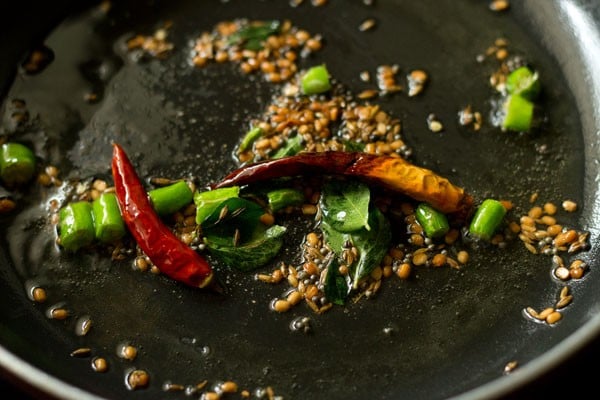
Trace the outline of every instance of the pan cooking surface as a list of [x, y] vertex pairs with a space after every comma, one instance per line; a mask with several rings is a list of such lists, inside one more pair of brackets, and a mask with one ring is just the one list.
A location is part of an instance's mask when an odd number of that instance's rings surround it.
[[[325, 62], [331, 74], [356, 94], [366, 87], [359, 77], [362, 70], [375, 71], [380, 64], [398, 64], [402, 73], [419, 68], [427, 70], [432, 80], [422, 96], [409, 99], [405, 93], [378, 99], [381, 107], [402, 120], [404, 138], [414, 151], [413, 161], [446, 176], [481, 199], [490, 196], [511, 199], [520, 211], [530, 208], [529, 195], [538, 191], [540, 201], [559, 203], [568, 198], [585, 207], [583, 141], [576, 103], [558, 64], [530, 32], [526, 13], [517, 6], [507, 14], [492, 13], [484, 2], [381, 1], [371, 8], [360, 1], [331, 1], [326, 7], [291, 7], [286, 1], [158, 2], [152, 6], [115, 3], [106, 16], [96, 8], [64, 21], [44, 42], [55, 52], [55, 61], [39, 75], [17, 77], [6, 97], [5, 111], [11, 99], [24, 99], [36, 125], [26, 136], [49, 163], [59, 167], [64, 177], [110, 177], [111, 141], [117, 141], [127, 148], [141, 176], [196, 176], [202, 185], [215, 181], [235, 167], [231, 154], [252, 117], [264, 110], [276, 88], [259, 77], [243, 75], [233, 63], [197, 69], [189, 64], [189, 41], [221, 21], [235, 19], [288, 19], [296, 26], [324, 36], [324, 49], [299, 62], [300, 69]], [[350, 303], [318, 316], [302, 305], [280, 315], [269, 310], [269, 300], [282, 294], [282, 288], [255, 281], [253, 275], [217, 267], [228, 291], [222, 296], [183, 287], [165, 278], [135, 272], [129, 260], [118, 264], [99, 254], [58, 255], [46, 206], [49, 194], [32, 191], [15, 217], [5, 218], [2, 225], [2, 292], [0, 340], [7, 349], [53, 376], [105, 398], [128, 398], [132, 395], [123, 384], [126, 372], [134, 367], [150, 372], [151, 385], [134, 395], [151, 398], [185, 398], [185, 394], [162, 391], [165, 381], [186, 385], [233, 380], [249, 390], [270, 386], [283, 398], [444, 398], [463, 393], [502, 376], [505, 364], [515, 360], [524, 365], [560, 343], [591, 318], [599, 303], [590, 289], [599, 278], [593, 269], [584, 279], [570, 284], [575, 299], [556, 326], [537, 324], [521, 315], [525, 307], [541, 308], [554, 302], [563, 284], [551, 278], [551, 259], [529, 254], [518, 240], [504, 250], [492, 248], [471, 252], [471, 260], [462, 270], [420, 268], [409, 281], [390, 280], [373, 300]], [[480, 132], [458, 125], [457, 112], [469, 103], [487, 115], [493, 93], [487, 81], [494, 65], [475, 60], [498, 37], [508, 38], [513, 53], [522, 55], [539, 70], [545, 90], [542, 103], [547, 120], [540, 131], [526, 136], [502, 132], [486, 122]], [[150, 34], [165, 21], [173, 22], [168, 34], [176, 49], [165, 60], [134, 60], [122, 47], [134, 33]], [[105, 356], [111, 366], [105, 375], [92, 371], [89, 358], [73, 358], [68, 354], [79, 347], [90, 347], [94, 356]], [[308, 219], [294, 221], [286, 255], [293, 258], [301, 236], [312, 224]], [[25, 289], [34, 282], [46, 288], [49, 298], [45, 304], [32, 304]], [[116, 357], [116, 348], [127, 341], [140, 349], [133, 363]], [[73, 314], [65, 322], [46, 318], [48, 307], [64, 304]], [[311, 334], [290, 331], [291, 320], [304, 316], [312, 318]], [[91, 316], [94, 328], [84, 338], [74, 334], [78, 317]], [[445, 125], [443, 134], [428, 132], [425, 119], [433, 111]], [[560, 217], [565, 225], [590, 230], [580, 212]], [[368, 17], [378, 21], [373, 31], [360, 32], [357, 27]], [[97, 103], [84, 102], [84, 95], [92, 91], [101, 95]]]

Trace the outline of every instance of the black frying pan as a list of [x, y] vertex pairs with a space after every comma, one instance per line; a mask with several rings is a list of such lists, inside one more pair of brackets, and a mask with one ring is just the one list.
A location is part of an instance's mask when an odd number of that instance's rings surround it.
[[[127, 147], [142, 176], [193, 174], [202, 183], [214, 182], [235, 166], [229, 155], [249, 120], [268, 103], [270, 86], [240, 74], [235, 67], [192, 69], [187, 63], [187, 40], [221, 20], [243, 17], [254, 19], [289, 18], [297, 25], [325, 35], [326, 47], [305, 63], [326, 62], [333, 75], [357, 92], [363, 88], [358, 73], [385, 63], [398, 63], [402, 69], [426, 68], [433, 78], [425, 96], [413, 100], [399, 95], [382, 101], [382, 106], [402, 119], [405, 138], [415, 150], [414, 161], [454, 180], [480, 198], [496, 195], [525, 201], [533, 189], [555, 203], [569, 196], [580, 204], [580, 211], [567, 222], [591, 232], [592, 251], [584, 254], [592, 272], [571, 287], [576, 297], [560, 323], [552, 327], [535, 324], [521, 316], [523, 307], [542, 305], [555, 298], [560, 285], [550, 278], [550, 260], [531, 256], [517, 243], [510, 252], [484, 251], [461, 271], [422, 269], [412, 281], [389, 283], [375, 301], [364, 301], [317, 317], [301, 306], [282, 316], [268, 311], [267, 302], [282, 291], [254, 281], [251, 275], [219, 268], [220, 277], [228, 283], [226, 297], [188, 289], [166, 279], [133, 272], [128, 263], [113, 264], [94, 254], [59, 258], [48, 243], [53, 234], [42, 222], [41, 199], [28, 195], [16, 216], [3, 218], [1, 248], [0, 361], [6, 373], [38, 393], [64, 398], [182, 398], [182, 393], [163, 393], [161, 386], [166, 381], [187, 384], [231, 379], [250, 389], [272, 385], [283, 398], [479, 398], [506, 395], [557, 365], [597, 336], [600, 327], [598, 286], [598, 167], [600, 80], [598, 73], [600, 9], [589, 1], [515, 1], [508, 14], [493, 14], [482, 1], [378, 1], [373, 9], [358, 1], [331, 1], [325, 8], [290, 7], [286, 1], [232, 1], [225, 3], [214, 0], [115, 4], [107, 19], [87, 10], [50, 8], [35, 14], [40, 19], [30, 30], [18, 25], [1, 45], [6, 56], [2, 69], [6, 103], [14, 98], [25, 98], [31, 115], [40, 117], [31, 139], [42, 133], [47, 140], [36, 150], [68, 176], [109, 175], [110, 142], [115, 139]], [[541, 73], [545, 89], [543, 107], [549, 117], [540, 132], [529, 136], [507, 135], [487, 125], [478, 134], [457, 125], [456, 112], [467, 103], [487, 109], [491, 93], [486, 81], [489, 71], [474, 58], [500, 36], [509, 38], [512, 50], [532, 61]], [[167, 60], [134, 63], [117, 46], [131, 33], [150, 33], [165, 20], [173, 21], [170, 38], [178, 48]], [[34, 76], [11, 75], [12, 67], [62, 19], [76, 12], [44, 41], [55, 53], [55, 60], [44, 72]], [[73, 358], [68, 354], [82, 345], [109, 359], [112, 368], [105, 375], [92, 372], [89, 358]], [[151, 387], [139, 392], [129, 392], [122, 381], [131, 365], [150, 371]], [[48, 288], [49, 303], [35, 306], [26, 296], [25, 286], [33, 278]], [[65, 302], [75, 315], [65, 323], [47, 319], [44, 313], [49, 305]], [[295, 334], [287, 329], [292, 318], [305, 315], [314, 319], [312, 335]], [[117, 359], [115, 348], [126, 340], [141, 348], [133, 364]], [[85, 339], [74, 335], [74, 316], [92, 315], [94, 329]], [[425, 127], [426, 116], [433, 112], [446, 123], [446, 133], [433, 136]], [[367, 17], [377, 18], [377, 29], [360, 33], [356, 27]], [[90, 89], [101, 94], [101, 101], [90, 105], [81, 99]], [[515, 359], [521, 365], [516, 372], [503, 377], [504, 366]], [[540, 154], [540, 145], [550, 150]]]

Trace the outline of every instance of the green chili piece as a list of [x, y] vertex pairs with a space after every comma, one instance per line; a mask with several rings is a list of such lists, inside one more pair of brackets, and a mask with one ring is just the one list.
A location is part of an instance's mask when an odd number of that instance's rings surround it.
[[246, 133], [239, 146], [239, 151], [242, 152], [248, 150], [257, 139], [263, 134], [263, 130], [258, 127], [254, 127]]
[[440, 212], [428, 204], [424, 203], [418, 204], [415, 214], [417, 220], [423, 229], [427, 237], [434, 239], [444, 236], [449, 230], [449, 224], [446, 215]]
[[95, 238], [101, 242], [106, 243], [113, 243], [122, 238], [126, 232], [124, 222], [122, 218], [115, 193], [107, 192], [100, 195], [97, 199], [92, 202], [92, 210], [95, 229]]
[[533, 102], [538, 96], [541, 89], [541, 85], [539, 80], [538, 73], [532, 70], [528, 66], [523, 66], [513, 71], [507, 76], [506, 85], [507, 93], [511, 95], [519, 95]]
[[297, 135], [288, 139], [284, 146], [278, 149], [271, 157], [272, 159], [276, 159], [295, 155], [304, 149], [303, 144], [303, 139], [301, 135]]
[[196, 221], [198, 224], [202, 224], [206, 218], [210, 216], [215, 209], [224, 201], [233, 197], [238, 197], [240, 189], [238, 185], [233, 187], [223, 188], [202, 192], [198, 192], [194, 193], [193, 200], [197, 207], [196, 216]]
[[302, 77], [301, 80], [301, 85], [303, 93], [307, 95], [310, 95], [323, 93], [331, 89], [331, 85], [328, 71], [325, 65], [321, 65], [310, 68]]
[[185, 181], [179, 181], [171, 185], [151, 190], [148, 193], [154, 209], [158, 215], [163, 216], [172, 214], [186, 205], [191, 203], [193, 199], [193, 193]]
[[34, 175], [36, 167], [36, 159], [34, 153], [26, 146], [19, 143], [11, 142], [3, 144], [0, 150], [0, 177], [5, 184], [9, 186], [18, 185], [28, 182]]
[[86, 201], [79, 201], [67, 205], [59, 211], [59, 231], [60, 245], [65, 249], [69, 251], [76, 251], [82, 247], [86, 246], [92, 243], [95, 237], [94, 221], [93, 220], [91, 203]]
[[304, 202], [305, 198], [304, 193], [298, 190], [290, 188], [282, 188], [267, 192], [267, 197], [269, 206], [272, 212], [276, 212], [289, 206], [296, 206], [300, 205]]
[[528, 131], [531, 127], [534, 113], [534, 104], [530, 101], [518, 95], [509, 95], [504, 105], [505, 116], [502, 124], [503, 128], [513, 131], [522, 132]]
[[491, 238], [499, 227], [506, 213], [506, 210], [502, 203], [493, 199], [486, 199], [478, 208], [471, 222], [469, 229], [470, 234], [483, 240], [490, 240]]

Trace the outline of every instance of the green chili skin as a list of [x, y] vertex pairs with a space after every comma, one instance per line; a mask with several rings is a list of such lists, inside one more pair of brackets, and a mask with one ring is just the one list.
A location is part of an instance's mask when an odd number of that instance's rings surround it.
[[417, 208], [415, 214], [417, 220], [423, 229], [427, 237], [434, 239], [444, 236], [449, 230], [449, 224], [446, 215], [438, 211], [434, 208], [426, 203], [420, 203]]
[[92, 204], [92, 208], [95, 231], [95, 238], [103, 243], [113, 243], [120, 239], [125, 235], [126, 231], [123, 219], [122, 218], [116, 197], [114, 193], [107, 192], [100, 195]]
[[207, 217], [224, 201], [233, 197], [238, 197], [240, 190], [240, 186], [232, 186], [234, 187], [223, 188], [202, 192], [196, 192], [193, 196], [194, 202], [197, 208], [196, 213], [196, 224], [202, 224]]
[[267, 192], [267, 198], [269, 206], [272, 212], [276, 212], [289, 206], [296, 206], [300, 205], [304, 202], [305, 198], [304, 193], [298, 190], [289, 188], [282, 188]]
[[94, 241], [95, 233], [92, 211], [92, 206], [90, 202], [84, 201], [79, 201], [68, 204], [59, 211], [59, 234], [60, 244], [65, 250], [72, 251], [76, 251], [81, 248], [90, 244]]
[[179, 181], [171, 185], [151, 190], [148, 193], [149, 196], [154, 209], [158, 215], [162, 216], [169, 215], [174, 213], [186, 205], [191, 203], [193, 199], [193, 193], [185, 181]]
[[331, 89], [331, 85], [328, 71], [325, 65], [321, 65], [310, 68], [302, 77], [301, 82], [302, 92], [306, 95], [310, 95], [323, 93]]
[[506, 213], [506, 209], [499, 201], [492, 199], [485, 199], [477, 210], [471, 222], [469, 229], [470, 234], [477, 238], [487, 241], [491, 239], [494, 234], [499, 227]]
[[259, 127], [254, 127], [246, 133], [239, 146], [239, 151], [243, 152], [251, 148], [254, 142], [263, 134], [263, 130]]
[[303, 150], [303, 139], [301, 135], [296, 135], [288, 139], [284, 146], [278, 149], [271, 157], [271, 159], [276, 159], [290, 156], [295, 155]]
[[534, 103], [517, 94], [508, 96], [504, 105], [505, 116], [502, 125], [503, 128], [508, 130], [520, 132], [526, 132], [531, 128], [534, 114]]
[[531, 101], [533, 101], [538, 97], [541, 90], [541, 85], [539, 79], [538, 73], [526, 66], [523, 66], [513, 71], [507, 76], [506, 83], [506, 92], [511, 95], [515, 94]]
[[3, 144], [0, 150], [0, 177], [5, 184], [9, 186], [24, 184], [31, 180], [35, 172], [36, 166], [36, 159], [34, 153], [26, 146], [19, 143], [11, 142]]

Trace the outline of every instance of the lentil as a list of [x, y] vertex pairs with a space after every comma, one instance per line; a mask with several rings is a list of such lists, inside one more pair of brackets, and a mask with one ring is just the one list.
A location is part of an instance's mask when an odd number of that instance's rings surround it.
[[128, 345], [121, 345], [123, 346], [119, 346], [117, 353], [118, 356], [124, 359], [131, 361], [135, 359], [137, 355], [137, 350], [134, 346]]
[[571, 200], [564, 200], [562, 204], [563, 209], [568, 212], [575, 212], [577, 209], [577, 203]]
[[557, 311], [553, 311], [553, 312], [547, 315], [545, 319], [546, 322], [551, 325], [556, 323], [562, 319], [562, 315], [561, 313]]
[[146, 388], [149, 384], [150, 379], [149, 375], [146, 371], [142, 370], [132, 370], [127, 376], [126, 380], [127, 386], [130, 390], [134, 390]]
[[40, 287], [34, 287], [32, 291], [32, 297], [34, 301], [38, 303], [42, 303], [46, 301], [47, 299], [47, 295], [45, 289], [44, 289]]
[[108, 369], [108, 364], [105, 358], [100, 357], [96, 357], [92, 359], [92, 368], [95, 372], [99, 372], [102, 373], [107, 371]]
[[238, 386], [235, 382], [231, 381], [227, 381], [223, 383], [222, 383], [220, 387], [221, 391], [224, 393], [236, 393], [238, 390]]
[[469, 259], [469, 253], [466, 251], [462, 250], [458, 252], [457, 257], [458, 262], [463, 265], [467, 263]]

